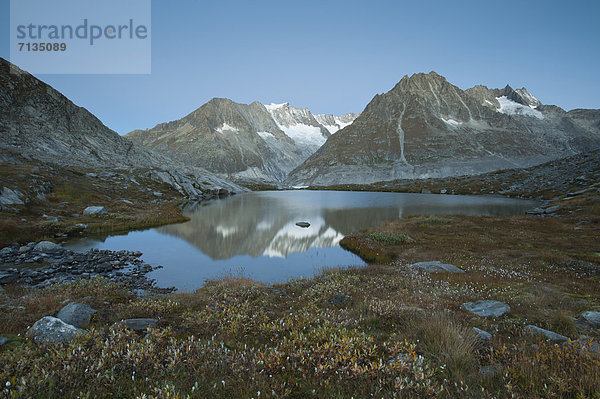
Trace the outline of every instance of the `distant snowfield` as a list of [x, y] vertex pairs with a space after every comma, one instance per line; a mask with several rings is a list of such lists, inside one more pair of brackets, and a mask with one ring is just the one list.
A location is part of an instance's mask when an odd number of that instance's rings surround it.
[[[288, 105], [288, 103], [278, 104], [272, 103], [265, 106], [273, 118], [279, 128], [298, 145], [305, 145], [313, 147], [319, 147], [325, 143], [326, 139], [323, 135], [320, 127], [299, 123], [287, 125], [281, 124], [281, 123], [275, 111], [284, 106]], [[304, 110], [295, 110], [299, 112]]]
[[341, 129], [336, 125], [322, 125], [332, 134], [336, 132]]
[[544, 119], [543, 114], [539, 111], [534, 108], [536, 107], [527, 106], [520, 104], [509, 99], [505, 96], [496, 98], [500, 105], [498, 112], [510, 115], [518, 115], [534, 117], [540, 119]]
[[343, 122], [337, 118], [335, 119], [336, 125], [324, 125], [331, 134], [335, 133], [340, 130], [353, 123], [351, 122]]
[[288, 103], [275, 104], [277, 103], [272, 103], [264, 105], [266, 109], [270, 112], [271, 112], [287, 104]]
[[351, 124], [354, 119], [348, 121], [347, 119], [339, 116], [335, 116], [327, 114], [313, 114], [314, 118], [320, 123], [332, 134], [333, 134]]
[[288, 127], [284, 126], [278, 124], [279, 128], [284, 131], [285, 134], [292, 139], [298, 144], [313, 145], [319, 147], [325, 143], [326, 139], [322, 134], [320, 128], [318, 127], [302, 124], [298, 124], [292, 125]]

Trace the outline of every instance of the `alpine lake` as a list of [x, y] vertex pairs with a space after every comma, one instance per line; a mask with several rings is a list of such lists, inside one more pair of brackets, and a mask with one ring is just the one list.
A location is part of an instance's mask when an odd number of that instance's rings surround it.
[[[86, 251], [93, 248], [104, 250], [131, 250], [144, 252], [141, 259], [151, 265], [164, 267], [147, 274], [160, 287], [175, 287], [180, 291], [192, 291], [202, 286], [208, 280], [226, 277], [245, 277], [270, 284], [283, 282], [293, 278], [310, 277], [332, 267], [366, 266], [365, 262], [339, 246], [339, 242], [345, 235], [392, 220], [413, 215], [465, 215], [494, 216], [521, 215], [540, 203], [536, 201], [489, 196], [472, 196], [371, 192], [289, 190], [245, 193], [222, 199], [190, 204], [182, 212], [191, 219], [187, 222], [111, 236], [101, 239], [84, 238], [69, 242], [65, 247], [77, 251]], [[299, 227], [297, 222], [308, 222], [310, 227]]]

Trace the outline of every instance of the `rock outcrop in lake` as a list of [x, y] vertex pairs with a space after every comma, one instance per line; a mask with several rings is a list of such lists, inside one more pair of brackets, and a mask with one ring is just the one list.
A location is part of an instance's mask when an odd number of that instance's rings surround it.
[[508, 86], [503, 89], [489, 89], [483, 85], [463, 91], [435, 72], [405, 76], [390, 92], [376, 95], [354, 122], [331, 136], [323, 146], [288, 176], [287, 183], [295, 185], [367, 184], [380, 181], [479, 174], [501, 169], [528, 167], [551, 160], [565, 157], [600, 147], [600, 110], [576, 109], [568, 112], [556, 106], [544, 105], [524, 88], [515, 90]]

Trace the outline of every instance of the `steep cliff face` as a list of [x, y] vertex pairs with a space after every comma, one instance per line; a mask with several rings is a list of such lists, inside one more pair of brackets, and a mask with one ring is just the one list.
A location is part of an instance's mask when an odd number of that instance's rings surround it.
[[249, 104], [239, 104], [225, 98], [215, 98], [185, 117], [176, 121], [160, 124], [151, 129], [133, 131], [125, 136], [132, 141], [149, 148], [163, 152], [188, 164], [199, 166], [224, 176], [246, 181], [281, 182], [286, 178], [287, 174], [318, 149], [330, 135], [330, 131], [317, 120], [308, 109], [294, 108], [287, 103], [266, 105], [256, 102]]
[[505, 168], [525, 167], [574, 154], [600, 146], [600, 132], [596, 110], [576, 110], [568, 112], [554, 106], [545, 106], [524, 88], [515, 90], [508, 86], [503, 89], [489, 89], [484, 86], [478, 86], [464, 91], [448, 82], [444, 77], [432, 72], [406, 76], [389, 92], [375, 96], [353, 123], [331, 136], [321, 148], [290, 174], [287, 181], [291, 184], [312, 184], [367, 183], [406, 178], [422, 178], [477, 174]]
[[166, 157], [138, 146], [108, 128], [86, 109], [77, 106], [56, 90], [1, 58], [0, 59], [0, 162], [21, 162], [33, 159], [54, 165], [109, 170], [127, 170], [173, 186], [185, 195], [198, 196], [205, 190], [222, 188], [232, 191], [241, 191], [240, 187], [201, 169], [189, 168]]

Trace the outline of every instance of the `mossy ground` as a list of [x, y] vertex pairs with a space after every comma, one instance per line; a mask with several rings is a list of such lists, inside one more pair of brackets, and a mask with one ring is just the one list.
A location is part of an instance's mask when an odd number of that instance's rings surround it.
[[[47, 239], [52, 240], [68, 236], [95, 235], [128, 231], [189, 220], [181, 214], [180, 204], [183, 197], [170, 187], [150, 180], [138, 179], [138, 185], [130, 181], [105, 179], [86, 176], [92, 170], [64, 169], [59, 171], [32, 164], [22, 164], [18, 165], [0, 164], [0, 187], [15, 188], [26, 194], [30, 201], [27, 205], [10, 206], [13, 210], [0, 210], [0, 248], [14, 242], [22, 243]], [[84, 209], [89, 206], [103, 206], [109, 211], [108, 215], [95, 217], [82, 215]], [[38, 199], [31, 186], [36, 184], [46, 187], [45, 200]], [[160, 198], [154, 195], [155, 190], [164, 194]], [[57, 222], [43, 216], [58, 217]], [[87, 229], [76, 225], [87, 224]], [[131, 204], [121, 201], [128, 200]]]

